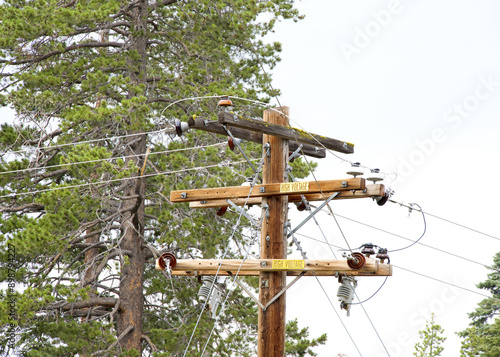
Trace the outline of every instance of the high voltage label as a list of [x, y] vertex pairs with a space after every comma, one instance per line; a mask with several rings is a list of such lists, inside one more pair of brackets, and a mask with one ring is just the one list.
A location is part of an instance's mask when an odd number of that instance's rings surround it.
[[281, 183], [280, 186], [280, 192], [295, 192], [308, 191], [309, 189], [309, 182], [307, 181], [305, 182], [299, 182]]
[[272, 261], [272, 269], [304, 269], [305, 265], [305, 261], [303, 260], [286, 260], [276, 259]]

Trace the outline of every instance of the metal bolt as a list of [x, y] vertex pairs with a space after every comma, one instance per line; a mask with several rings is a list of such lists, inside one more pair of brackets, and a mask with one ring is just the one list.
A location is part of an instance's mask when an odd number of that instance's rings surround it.
[[260, 187], [260, 193], [265, 193], [265, 187]]
[[342, 181], [342, 188], [344, 188], [348, 187], [348, 182], [346, 181]]
[[180, 197], [181, 195], [181, 199], [182, 197], [183, 199], [187, 198], [187, 193], [181, 193]]
[[267, 240], [269, 243], [270, 239], [270, 236], [266, 236], [265, 240], [266, 238], [266, 242]]
[[268, 266], [267, 265], [267, 262], [263, 261], [262, 263], [261, 261], [261, 266], [264, 267]]

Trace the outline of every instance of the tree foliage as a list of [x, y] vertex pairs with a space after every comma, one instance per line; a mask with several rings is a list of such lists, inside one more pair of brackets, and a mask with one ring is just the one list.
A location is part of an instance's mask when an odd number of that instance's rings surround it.
[[[272, 69], [279, 59], [280, 43], [265, 43], [262, 39], [280, 19], [300, 19], [292, 0], [257, 1], [95, 0], [5, 0], [0, 6], [0, 104], [15, 109], [17, 121], [0, 126], [0, 245], [15, 247], [15, 259], [3, 248], [0, 257], [0, 281], [7, 281], [6, 266], [16, 266], [14, 280], [18, 288], [15, 298], [16, 321], [10, 320], [7, 291], [2, 291], [0, 351], [5, 354], [10, 348], [7, 332], [11, 323], [17, 328], [15, 346], [26, 356], [156, 355], [167, 356], [198, 355], [204, 348], [212, 356], [251, 356], [255, 348], [256, 307], [236, 288], [217, 322], [201, 312], [197, 296], [199, 285], [196, 278], [173, 278], [154, 271], [154, 258], [164, 251], [174, 252], [179, 258], [210, 258], [223, 256], [241, 258], [254, 238], [250, 228], [235, 228], [237, 215], [216, 216], [209, 210], [189, 210], [186, 204], [174, 205], [168, 199], [171, 190], [238, 185], [252, 172], [245, 164], [232, 164], [242, 158], [218, 144], [222, 140], [214, 135], [198, 132], [178, 138], [172, 125], [175, 117], [184, 120], [198, 115], [212, 121], [217, 111], [217, 99], [181, 100], [187, 98], [231, 94], [264, 102], [278, 93], [270, 88], [270, 78], [261, 68]], [[260, 116], [260, 109], [239, 102], [238, 110], [248, 116]], [[251, 158], [259, 158], [262, 150], [259, 144], [245, 144]], [[293, 164], [303, 176], [309, 171], [299, 161]]]
[[479, 355], [487, 357], [500, 355], [500, 320], [499, 316], [500, 310], [500, 252], [493, 257], [493, 264], [490, 268], [491, 271], [484, 282], [480, 282], [477, 287], [488, 291], [492, 296], [482, 300], [478, 305], [475, 311], [468, 315], [471, 320], [470, 327], [465, 330], [457, 334], [462, 337], [461, 356], [475, 356]]
[[435, 316], [433, 312], [429, 321], [427, 321], [426, 325], [424, 330], [419, 331], [420, 342], [415, 343], [415, 352], [412, 354], [417, 357], [433, 357], [440, 356], [444, 348], [440, 345], [447, 339], [441, 335], [444, 331], [439, 324], [436, 324], [434, 320]]
[[325, 333], [316, 339], [308, 340], [309, 332], [307, 327], [305, 328], [299, 329], [298, 322], [296, 318], [295, 320], [289, 321], [286, 327], [286, 355], [289, 356], [299, 357], [310, 356], [317, 356], [311, 348], [316, 346], [325, 344], [327, 340], [327, 336]]

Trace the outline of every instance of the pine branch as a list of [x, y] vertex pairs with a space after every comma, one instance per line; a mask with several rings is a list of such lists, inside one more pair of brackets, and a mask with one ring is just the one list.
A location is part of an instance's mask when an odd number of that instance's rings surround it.
[[7, 60], [0, 60], [0, 63], [6, 63], [10, 65], [19, 65], [26, 64], [31, 63], [29, 64], [41, 62], [54, 56], [72, 51], [77, 49], [88, 48], [95, 48], [110, 47], [123, 48], [125, 44], [117, 42], [87, 42], [73, 45], [67, 47], [63, 50], [57, 51], [53, 51], [44, 55], [39, 56], [31, 59], [17, 61]]

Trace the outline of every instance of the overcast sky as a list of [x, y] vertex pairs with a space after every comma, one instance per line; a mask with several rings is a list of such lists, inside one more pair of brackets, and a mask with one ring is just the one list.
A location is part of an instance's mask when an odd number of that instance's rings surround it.
[[[283, 43], [282, 61], [274, 71], [274, 86], [281, 89], [280, 104], [289, 106], [293, 125], [330, 137], [355, 143], [355, 154], [340, 157], [389, 173], [398, 173], [398, 179], [390, 185], [396, 191], [394, 199], [403, 203], [415, 202], [428, 212], [499, 237], [500, 233], [494, 222], [498, 218], [500, 193], [497, 188], [500, 125], [498, 121], [500, 110], [500, 3], [496, 1], [346, 1], [309, 1], [298, 1], [297, 6], [307, 18], [299, 23], [282, 23], [271, 38]], [[412, 355], [418, 332], [432, 311], [445, 331], [444, 357], [459, 356], [460, 341], [454, 333], [465, 329], [469, 322], [467, 313], [472, 312], [482, 296], [396, 268], [382, 290], [364, 306], [391, 357]], [[391, 262], [398, 266], [481, 293], [474, 285], [486, 278], [487, 270], [480, 264], [491, 264], [493, 255], [500, 250], [500, 241], [427, 216], [427, 232], [420, 242], [462, 257], [456, 257], [419, 245], [391, 254]], [[359, 355], [316, 280], [303, 277], [287, 296], [287, 319], [298, 318], [301, 325], [309, 325], [312, 337], [327, 331], [329, 338], [326, 347], [319, 349], [321, 356], [331, 356], [342, 351], [351, 357]], [[421, 214], [392, 203], [380, 207], [370, 200], [334, 201], [331, 209], [343, 216], [412, 239], [420, 237], [424, 228]], [[360, 305], [352, 307], [350, 317], [346, 318], [344, 311], [339, 312], [348, 330], [363, 356], [387, 356], [386, 352]], [[369, 242], [395, 250], [408, 245], [409, 241], [339, 217], [338, 221], [351, 248]], [[319, 161], [316, 179], [340, 179], [350, 165], [331, 155]], [[333, 217], [322, 212], [318, 217], [322, 228], [333, 245], [346, 246]], [[310, 258], [331, 258], [332, 254], [326, 245], [298, 235]], [[369, 297], [383, 282], [383, 277], [359, 278], [357, 293], [361, 299]], [[322, 283], [338, 311], [336, 278], [322, 278]], [[323, 241], [320, 231], [313, 222], [299, 232]], [[292, 209], [290, 215], [293, 227], [307, 216]], [[390, 184], [394, 175], [384, 182]]]

